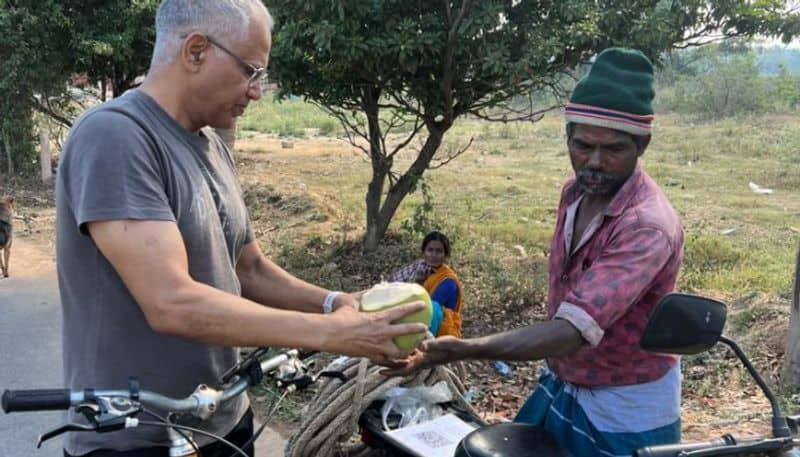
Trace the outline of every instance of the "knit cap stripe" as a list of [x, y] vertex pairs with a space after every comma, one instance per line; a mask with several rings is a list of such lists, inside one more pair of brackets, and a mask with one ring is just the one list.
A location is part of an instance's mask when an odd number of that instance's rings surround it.
[[567, 111], [580, 112], [587, 112], [600, 115], [607, 115], [611, 117], [623, 117], [633, 122], [646, 123], [651, 123], [655, 119], [655, 115], [640, 115], [632, 113], [614, 110], [602, 107], [591, 105], [575, 103], [568, 103], [566, 107]]
[[575, 115], [567, 113], [565, 117], [567, 122], [597, 126], [626, 132], [632, 134], [642, 136], [650, 135], [652, 132], [652, 126], [643, 126], [640, 124], [632, 123], [615, 118], [611, 118], [595, 116], [588, 116], [583, 114]]

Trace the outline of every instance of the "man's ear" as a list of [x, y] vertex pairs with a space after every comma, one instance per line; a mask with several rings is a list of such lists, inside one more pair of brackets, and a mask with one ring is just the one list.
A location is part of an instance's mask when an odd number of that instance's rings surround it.
[[14, 203], [14, 198], [9, 196], [9, 197], [6, 198], [6, 200], [9, 205], [13, 205]]
[[205, 35], [198, 32], [194, 32], [186, 37], [184, 40], [180, 55], [182, 63], [187, 70], [194, 72], [206, 60], [210, 43]]
[[639, 156], [643, 155], [649, 144], [651, 140], [651, 135], [646, 135], [648, 136], [641, 136], [640, 143], [640, 147], [637, 155]]

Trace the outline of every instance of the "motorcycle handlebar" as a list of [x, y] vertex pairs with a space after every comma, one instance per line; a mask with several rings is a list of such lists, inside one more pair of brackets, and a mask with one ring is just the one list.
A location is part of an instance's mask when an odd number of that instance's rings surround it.
[[687, 452], [691, 451], [735, 444], [735, 440], [728, 436], [704, 442], [681, 444], [651, 446], [645, 447], [634, 452], [633, 457], [678, 457], [683, 452]]
[[770, 453], [796, 445], [792, 438], [769, 438], [765, 437], [737, 438], [731, 435], [726, 435], [720, 438], [703, 442], [680, 444], [649, 446], [635, 451], [632, 457], [657, 457], [706, 456], [739, 455], [755, 453]]

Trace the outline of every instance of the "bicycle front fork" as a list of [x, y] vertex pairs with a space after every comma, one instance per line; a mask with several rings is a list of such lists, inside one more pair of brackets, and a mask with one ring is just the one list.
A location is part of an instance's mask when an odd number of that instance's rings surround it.
[[170, 451], [169, 453], [170, 457], [198, 457], [195, 452], [196, 444], [193, 439], [191, 431], [183, 431], [182, 434], [177, 432], [175, 429], [171, 427], [167, 429], [170, 440]]

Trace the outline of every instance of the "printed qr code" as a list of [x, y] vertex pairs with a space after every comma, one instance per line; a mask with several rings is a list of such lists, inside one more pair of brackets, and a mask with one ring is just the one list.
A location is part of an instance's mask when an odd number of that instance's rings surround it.
[[453, 442], [444, 436], [434, 431], [423, 431], [415, 434], [415, 436], [417, 439], [423, 442], [428, 446], [432, 448], [439, 448], [449, 446], [454, 444]]

